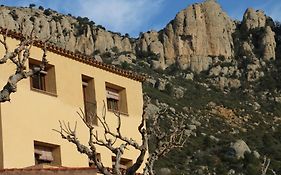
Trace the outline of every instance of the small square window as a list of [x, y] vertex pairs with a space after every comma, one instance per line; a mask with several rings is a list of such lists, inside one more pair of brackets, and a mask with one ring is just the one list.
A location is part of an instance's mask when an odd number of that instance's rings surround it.
[[54, 165], [52, 166], [57, 166], [61, 165], [60, 148], [58, 145], [55, 145], [42, 142], [34, 141], [34, 153], [35, 165], [43, 164]]
[[[52, 94], [56, 94], [56, 86], [55, 73], [55, 69], [53, 65], [50, 65], [48, 64], [45, 69], [44, 71], [41, 71], [35, 74], [30, 78], [31, 88], [37, 90], [50, 93]], [[30, 59], [29, 60], [29, 68], [31, 69], [39, 66], [41, 62], [36, 60]]]
[[120, 113], [126, 114], [128, 113], [127, 104], [126, 93], [126, 89], [122, 87], [113, 84], [107, 83], [106, 84], [106, 94], [107, 108], [109, 111], [122, 112]]

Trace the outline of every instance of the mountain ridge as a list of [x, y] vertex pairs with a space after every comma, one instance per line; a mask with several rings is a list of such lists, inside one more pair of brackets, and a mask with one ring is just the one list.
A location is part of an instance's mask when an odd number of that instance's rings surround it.
[[[49, 9], [21, 8], [1, 7], [0, 12], [0, 26], [29, 35], [34, 25], [34, 30], [39, 39], [51, 37], [50, 41], [63, 48], [69, 50], [74, 50], [89, 55], [98, 55], [103, 53], [116, 51], [121, 52], [129, 52], [135, 55], [146, 53], [148, 52], [157, 56], [150, 65], [155, 69], [165, 69], [171, 65], [177, 63], [181, 69], [191, 69], [194, 73], [199, 73], [208, 69], [212, 63], [212, 57], [222, 56], [226, 58], [234, 57], [238, 54], [235, 51], [235, 44], [234, 40], [240, 40], [240, 35], [233, 37], [239, 25], [234, 22], [222, 9], [218, 3], [214, 0], [207, 0], [204, 2], [191, 5], [177, 14], [175, 18], [166, 25], [166, 27], [158, 32], [154, 31], [145, 32], [135, 39], [131, 38], [127, 35], [122, 37], [120, 33], [110, 32], [86, 18], [79, 17], [75, 18], [69, 15], [62, 15], [54, 11]], [[255, 11], [249, 8], [245, 13], [242, 22], [242, 28], [248, 31], [254, 28], [263, 28], [269, 26], [264, 34], [263, 45], [266, 54], [264, 55], [265, 59], [275, 58], [274, 39], [274, 33], [271, 28], [266, 22], [271, 20], [261, 11]], [[243, 43], [242, 51], [247, 52], [253, 52], [256, 48], [249, 43]]]

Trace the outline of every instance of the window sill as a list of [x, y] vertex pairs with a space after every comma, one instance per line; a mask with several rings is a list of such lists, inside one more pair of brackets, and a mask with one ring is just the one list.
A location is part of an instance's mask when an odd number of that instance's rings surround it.
[[37, 92], [48, 95], [55, 97], [59, 96], [55, 93], [50, 92], [38, 89], [31, 87], [31, 90]]
[[107, 110], [110, 112], [116, 114], [120, 113], [120, 114], [128, 117], [130, 115], [128, 113], [114, 110], [110, 109]]

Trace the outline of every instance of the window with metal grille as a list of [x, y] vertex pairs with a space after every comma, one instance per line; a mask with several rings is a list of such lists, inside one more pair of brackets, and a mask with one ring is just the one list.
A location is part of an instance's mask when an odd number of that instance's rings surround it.
[[[56, 94], [56, 88], [55, 71], [55, 67], [52, 65], [48, 64], [45, 69], [45, 70], [39, 72], [30, 77], [30, 81], [31, 89], [36, 90], [42, 92], [46, 92], [50, 94]], [[35, 67], [39, 67], [41, 62], [37, 60], [31, 59], [29, 59], [29, 68], [32, 69]]]
[[107, 82], [106, 85], [106, 95], [107, 109], [110, 111], [119, 112], [125, 114], [127, 114], [128, 113], [127, 104], [126, 89], [122, 87], [112, 84]]
[[55, 145], [47, 143], [42, 142], [34, 141], [34, 153], [35, 165], [44, 164], [53, 165], [57, 166], [61, 165], [60, 148], [58, 145]]

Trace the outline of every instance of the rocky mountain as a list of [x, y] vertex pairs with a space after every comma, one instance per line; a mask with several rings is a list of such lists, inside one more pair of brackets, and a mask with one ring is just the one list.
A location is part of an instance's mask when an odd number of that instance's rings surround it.
[[148, 110], [154, 112], [161, 106], [165, 106], [182, 113], [186, 116], [189, 135], [188, 141], [182, 149], [174, 151], [156, 164], [160, 174], [190, 174], [194, 175], [217, 174], [255, 175], [261, 174], [264, 158], [271, 159], [268, 174], [281, 174], [281, 50], [281, 23], [275, 22], [261, 10], [247, 9], [244, 14], [242, 21], [235, 21], [226, 14], [215, 0], [206, 0], [205, 2], [193, 4], [181, 11], [161, 31], [150, 31], [142, 33], [138, 38], [130, 38], [127, 33], [124, 37], [119, 33], [109, 31], [85, 17], [74, 17], [70, 15], [63, 15], [50, 9], [38, 8], [32, 6], [28, 8], [0, 7], [0, 26], [29, 35], [32, 29], [38, 38], [42, 40], [51, 37], [50, 42], [66, 49], [90, 55], [95, 59], [138, 72], [147, 73], [147, 80], [143, 85], [144, 92], [148, 94], [152, 100]]
[[[159, 68], [164, 69], [173, 64], [177, 63], [181, 69], [190, 69], [197, 73], [207, 70], [213, 65], [213, 57], [223, 57], [229, 59], [233, 59], [236, 55], [241, 54], [245, 55], [250, 54], [257, 56], [258, 53], [262, 53], [261, 57], [265, 60], [275, 59], [275, 47], [274, 32], [272, 31], [273, 21], [262, 12], [249, 9], [245, 12], [242, 22], [233, 21], [221, 8], [219, 4], [214, 0], [208, 0], [203, 3], [191, 5], [176, 15], [175, 19], [170, 22], [164, 29], [158, 32], [154, 31], [143, 33], [136, 39], [129, 38], [128, 36], [122, 36], [118, 33], [110, 32], [86, 18], [79, 17], [75, 18], [70, 15], [63, 15], [49, 9], [22, 8], [0, 7], [0, 26], [20, 32], [29, 35], [33, 28], [39, 39], [44, 39], [52, 36], [50, 41], [61, 47], [90, 55], [94, 55], [101, 53], [116, 51], [121, 52], [130, 52], [134, 54], [140, 54], [147, 52], [158, 56], [152, 63], [153, 68]], [[260, 33], [261, 35], [256, 42], [256, 38], [249, 38], [245, 40], [243, 35], [257, 29], [266, 29]], [[257, 47], [254, 42], [261, 44]]]
[[200, 72], [203, 70], [207, 70], [212, 61], [211, 56], [224, 56], [228, 58], [232, 57], [234, 54], [234, 44], [232, 36], [235, 30], [236, 26], [234, 22], [227, 15], [215, 1], [211, 0], [201, 4], [195, 4], [190, 6], [177, 14], [174, 20], [173, 20], [161, 31], [156, 33], [156, 32], [147, 33], [143, 34], [139, 40], [139, 48], [142, 52], [148, 50], [159, 55], [159, 64], [153, 66], [164, 68], [176, 62], [177, 62], [183, 70], [189, 68], [193, 71]]
[[101, 52], [105, 52], [110, 49], [116, 47], [122, 51], [133, 51], [133, 44], [128, 37], [123, 37], [119, 34], [106, 31], [102, 26], [97, 26], [91, 21], [87, 18], [80, 18], [82, 17], [75, 18], [70, 15], [63, 15], [56, 12], [50, 9], [44, 10], [43, 6], [39, 9], [31, 8], [15, 8], [2, 6], [0, 9], [0, 26], [19, 32], [21, 32], [26, 35], [29, 35], [34, 27], [34, 32], [38, 38], [43, 40], [47, 38], [51, 37], [50, 42], [54, 43], [63, 48], [80, 52], [88, 55], [92, 55], [97, 49]]

